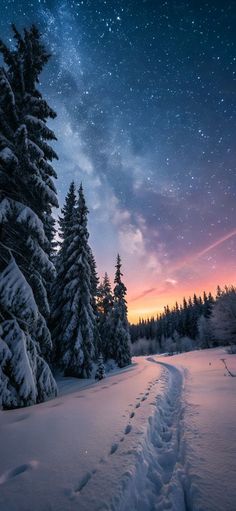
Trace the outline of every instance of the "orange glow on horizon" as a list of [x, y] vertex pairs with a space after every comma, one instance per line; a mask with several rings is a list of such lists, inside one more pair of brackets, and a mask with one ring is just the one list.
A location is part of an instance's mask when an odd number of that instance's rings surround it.
[[[184, 297], [187, 299], [195, 293], [199, 296], [203, 296], [203, 291], [210, 292], [215, 296], [217, 285], [223, 288], [226, 285], [231, 285], [236, 283], [236, 265], [229, 265], [225, 260], [226, 253], [223, 244], [236, 235], [236, 228], [234, 230], [212, 243], [208, 246], [194, 254], [189, 255], [174, 264], [163, 272], [160, 276], [146, 275], [146, 279], [142, 271], [140, 273], [140, 282], [134, 286], [132, 281], [128, 287], [128, 314], [130, 323], [137, 323], [140, 318], [148, 318], [162, 312], [167, 304], [171, 307], [175, 306], [176, 301], [181, 305]], [[204, 257], [210, 252], [214, 252], [217, 248], [217, 271], [210, 270], [207, 261]], [[189, 270], [190, 276], [186, 277], [184, 272]]]
[[168, 305], [171, 309], [177, 301], [179, 305], [182, 304], [184, 296], [187, 300], [191, 296], [192, 298], [195, 292], [197, 296], [202, 296], [204, 290], [208, 294], [210, 291], [214, 297], [215, 296], [218, 284], [222, 289], [226, 285], [230, 286], [236, 282], [236, 274], [227, 280], [219, 278], [213, 281], [198, 283], [195, 287], [194, 282], [191, 286], [179, 286], [174, 288], [165, 294], [158, 295], [158, 291], [145, 297], [133, 302], [128, 300], [128, 318], [130, 323], [138, 323], [139, 319], [146, 319], [152, 317], [156, 317], [156, 315], [163, 312], [166, 305]]

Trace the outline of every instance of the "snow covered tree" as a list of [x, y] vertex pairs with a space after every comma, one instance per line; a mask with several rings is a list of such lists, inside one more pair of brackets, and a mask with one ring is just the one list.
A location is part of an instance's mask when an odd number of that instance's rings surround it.
[[[53, 334], [54, 339], [58, 346], [58, 350], [60, 358], [60, 364], [66, 376], [82, 377], [89, 377], [92, 369], [92, 360], [94, 356], [94, 342], [96, 325], [94, 312], [92, 306], [91, 283], [90, 250], [88, 243], [88, 237], [87, 220], [88, 210], [85, 202], [82, 185], [79, 187], [79, 198], [74, 206], [74, 191], [73, 186], [71, 186], [64, 209], [61, 224], [63, 235], [63, 240], [58, 261], [58, 289], [61, 294], [60, 303], [56, 305], [53, 315], [54, 323], [60, 316], [60, 327], [56, 327]], [[67, 215], [70, 221], [66, 221]], [[71, 214], [68, 213], [71, 207]]]
[[114, 292], [113, 322], [113, 348], [114, 358], [117, 363], [119, 367], [123, 367], [131, 363], [130, 342], [129, 326], [127, 316], [127, 305], [126, 298], [127, 289], [122, 281], [121, 264], [121, 259], [118, 253], [117, 259], [116, 270], [114, 282], [115, 283]]
[[101, 379], [105, 378], [106, 374], [105, 373], [105, 369], [104, 365], [103, 358], [102, 354], [100, 354], [98, 360], [98, 367], [95, 375], [95, 379], [101, 380]]
[[213, 336], [211, 323], [210, 318], [203, 315], [201, 315], [198, 320], [198, 337], [201, 349], [202, 348], [208, 348], [212, 346]]
[[68, 193], [65, 199], [65, 204], [61, 211], [61, 215], [63, 215], [59, 217], [59, 233], [61, 240], [60, 246], [61, 248], [61, 252], [63, 252], [70, 242], [71, 229], [73, 228], [74, 220], [75, 216], [76, 200], [76, 190], [74, 181], [72, 181], [69, 187]]
[[92, 304], [94, 312], [97, 313], [97, 300], [98, 292], [99, 278], [97, 272], [95, 257], [94, 256], [91, 248], [89, 245], [89, 258], [90, 270], [91, 278], [90, 276], [91, 284], [91, 290]]
[[1, 383], [4, 387], [2, 395], [2, 404], [4, 408], [10, 408], [24, 406], [39, 402], [56, 393], [56, 385], [46, 360], [50, 357], [51, 339], [46, 321], [49, 314], [49, 306], [47, 296], [47, 284], [54, 279], [55, 269], [49, 258], [50, 244], [47, 227], [51, 222], [52, 207], [57, 205], [56, 192], [52, 178], [57, 176], [49, 162], [57, 156], [47, 142], [56, 138], [46, 124], [48, 118], [53, 118], [57, 115], [48, 105], [37, 88], [40, 73], [50, 57], [40, 40], [40, 35], [34, 26], [25, 31], [22, 37], [13, 26], [16, 48], [10, 51], [0, 40], [0, 51], [3, 57], [4, 65], [0, 69], [0, 260], [0, 319], [1, 323], [0, 358], [1, 369], [0, 373]]
[[74, 236], [74, 228], [76, 208], [76, 196], [75, 183], [71, 182], [68, 193], [65, 199], [65, 203], [58, 221], [59, 225], [60, 247], [55, 261], [57, 272], [56, 278], [52, 288], [52, 299], [50, 327], [52, 332], [52, 336], [54, 347], [54, 363], [56, 364], [62, 356], [63, 350], [63, 343], [59, 340], [64, 327], [65, 327], [65, 311], [69, 305], [68, 303], [68, 299], [64, 292], [65, 280], [67, 273], [70, 268], [70, 262], [68, 259], [68, 251]]
[[101, 350], [100, 345], [101, 347], [101, 341], [99, 329], [99, 317], [97, 301], [98, 301], [98, 292], [99, 278], [97, 272], [96, 262], [90, 245], [88, 248], [89, 252], [89, 256], [90, 274], [91, 296], [91, 303], [93, 310], [95, 318], [94, 331], [94, 341], [95, 357], [96, 359]]
[[233, 286], [218, 293], [215, 305], [214, 306], [211, 318], [210, 319], [214, 334], [215, 338], [219, 344], [236, 344], [236, 290]]
[[204, 317], [209, 318], [211, 315], [212, 311], [215, 301], [211, 293], [210, 293], [207, 295], [204, 290], [203, 297], [203, 306], [202, 308]]
[[112, 314], [113, 312], [113, 297], [112, 293], [111, 284], [107, 273], [105, 273], [103, 281], [100, 285], [98, 291], [98, 308], [99, 320], [100, 346], [100, 350], [102, 353], [105, 360], [114, 357], [113, 334], [112, 322], [113, 318]]

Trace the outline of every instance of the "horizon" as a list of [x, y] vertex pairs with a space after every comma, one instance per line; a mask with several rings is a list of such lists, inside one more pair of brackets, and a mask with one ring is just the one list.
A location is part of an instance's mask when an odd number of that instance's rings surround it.
[[[183, 304], [184, 297], [187, 301], [190, 297], [192, 300], [194, 293], [198, 297], [204, 298], [203, 297], [204, 290], [208, 296], [209, 293], [211, 293], [214, 299], [217, 292], [217, 286], [219, 285], [222, 290], [226, 287], [230, 287], [234, 285], [233, 283], [221, 283], [223, 284], [218, 284], [210, 289], [205, 289], [194, 291], [194, 290], [184, 295], [179, 295], [178, 299], [175, 299], [175, 296], [168, 301], [162, 306], [162, 301], [159, 309], [156, 306], [151, 309], [147, 306], [147, 310], [145, 313], [145, 306], [140, 305], [141, 309], [131, 309], [131, 313], [129, 307], [128, 314], [129, 324], [138, 324], [139, 320], [144, 320], [151, 319], [153, 316], [155, 320], [158, 315], [164, 313], [164, 307], [168, 305], [172, 309], [176, 305], [176, 301], [179, 305]], [[135, 299], [132, 301], [136, 301]]]
[[53, 165], [58, 173], [57, 190], [61, 209], [70, 183], [74, 179], [77, 185], [82, 181], [90, 213], [89, 218], [90, 239], [100, 276], [107, 272], [113, 284], [114, 267], [117, 251], [121, 254], [124, 278], [128, 291], [129, 320], [136, 323], [139, 317], [151, 316], [168, 304], [172, 304], [194, 294], [216, 290], [217, 285], [234, 284], [236, 280], [235, 167], [235, 88], [236, 72], [235, 39], [233, 23], [235, 12], [233, 3], [197, 6], [191, 1], [157, 3], [150, 0], [141, 2], [120, 1], [107, 3], [99, 0], [93, 2], [44, 0], [28, 2], [2, 0], [1, 38], [8, 44], [12, 45], [11, 22], [21, 29], [35, 22], [52, 57], [42, 74], [40, 87], [47, 100], [58, 116], [50, 125], [58, 139], [54, 146], [60, 159]]

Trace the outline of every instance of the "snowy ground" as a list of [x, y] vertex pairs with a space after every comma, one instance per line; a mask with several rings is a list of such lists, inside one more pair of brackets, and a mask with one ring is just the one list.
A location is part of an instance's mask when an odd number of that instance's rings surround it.
[[60, 381], [61, 394], [57, 399], [34, 407], [6, 412], [0, 412], [0, 511], [96, 511], [100, 510], [129, 511], [188, 511], [235, 511], [236, 507], [236, 379], [228, 375], [221, 359], [225, 358], [229, 367], [236, 375], [236, 356], [226, 354], [223, 350], [217, 349], [189, 353], [172, 357], [141, 357], [134, 359], [134, 365], [95, 384], [69, 379]]
[[[188, 353], [168, 358], [168, 362], [179, 368], [185, 368], [185, 390], [183, 394], [183, 401], [185, 406], [184, 415], [184, 434], [183, 439], [185, 446], [185, 470], [191, 485], [188, 501], [190, 510], [213, 511], [236, 511], [236, 505], [236, 355], [228, 355], [223, 348]], [[225, 359], [227, 366], [235, 377], [231, 377], [226, 370], [222, 359]]]

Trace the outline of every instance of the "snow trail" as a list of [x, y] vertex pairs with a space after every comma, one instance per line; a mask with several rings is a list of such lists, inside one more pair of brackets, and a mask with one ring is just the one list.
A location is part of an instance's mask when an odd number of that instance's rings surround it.
[[[169, 357], [168, 363], [180, 369], [184, 373], [185, 386], [183, 394], [184, 404], [184, 450], [185, 466], [187, 473], [186, 481], [190, 481], [187, 490], [188, 500], [191, 504], [190, 511], [236, 511], [236, 486], [235, 482], [236, 466], [236, 428], [235, 423], [236, 401], [236, 379], [230, 375], [236, 375], [236, 356], [227, 353], [225, 347], [186, 353]], [[228, 373], [221, 359], [225, 359], [229, 371]]]
[[236, 356], [227, 355], [223, 349], [188, 353], [166, 359], [157, 356], [137, 358], [130, 368], [110, 376], [104, 381], [91, 385], [91, 381], [80, 382], [72, 379], [61, 382], [62, 392], [55, 400], [32, 407], [26, 410], [0, 411], [0, 511], [23, 511], [30, 509], [45, 511], [51, 509], [61, 511], [234, 511], [236, 499], [235, 475], [236, 471], [235, 384], [236, 380], [227, 373], [221, 360], [223, 356], [231, 373], [236, 375]]
[[[151, 357], [145, 358], [152, 366], [157, 365], [158, 369], [162, 368], [160, 378], [150, 381], [146, 390], [141, 393], [135, 408], [139, 410], [135, 413], [140, 413], [140, 407], [147, 406], [146, 401], [150, 393], [152, 399], [148, 403], [143, 431], [133, 430], [131, 423], [127, 424], [124, 434], [129, 436], [129, 446], [123, 446], [124, 436], [120, 438], [123, 450], [120, 451], [118, 443], [113, 444], [111, 450], [113, 466], [106, 475], [98, 470], [94, 479], [89, 481], [93, 484], [93, 492], [98, 487], [101, 495], [106, 494], [106, 501], [99, 498], [95, 507], [89, 496], [81, 493], [78, 503], [81, 511], [88, 509], [116, 511], [191, 511], [190, 498], [190, 482], [186, 485], [186, 478], [184, 458], [184, 441], [182, 428], [183, 408], [182, 394], [183, 382], [183, 376], [182, 371], [168, 364], [157, 361]], [[109, 494], [109, 477], [114, 480], [114, 473], [119, 466], [116, 485], [113, 484], [113, 492]], [[134, 418], [134, 412], [130, 412], [130, 419]], [[108, 463], [108, 459], [102, 459], [102, 463]], [[120, 473], [120, 469], [123, 464], [123, 473]]]
[[130, 511], [130, 509], [141, 511], [162, 511], [166, 510], [179, 511], [190, 511], [191, 508], [185, 484], [184, 451], [183, 447], [182, 420], [183, 411], [182, 392], [183, 380], [181, 371], [166, 363], [158, 362], [150, 356], [147, 361], [163, 366], [164, 370], [160, 379], [161, 388], [165, 391], [158, 394], [155, 398], [155, 413], [148, 418], [148, 427], [142, 447], [142, 453], [136, 466], [134, 476], [130, 486], [127, 485], [127, 492], [123, 503], [117, 508], [121, 511]]
[[[6, 412], [0, 411], [0, 476], [2, 480], [0, 496], [0, 511], [24, 511], [29, 508], [38, 511], [45, 511], [50, 508], [59, 511], [94, 511], [98, 509], [112, 509], [114, 499], [119, 507], [120, 495], [123, 491], [128, 472], [132, 473], [142, 450], [142, 444], [146, 434], [148, 418], [154, 411], [152, 403], [157, 393], [162, 392], [160, 378], [162, 370], [157, 364], [151, 364], [143, 357], [124, 370], [118, 371], [98, 384], [88, 380], [83, 383], [75, 379], [68, 379], [60, 383], [62, 390], [56, 399], [27, 409], [27, 413], [17, 410]], [[37, 460], [37, 470], [28, 470], [29, 460]], [[151, 393], [145, 401], [140, 400], [147, 392]], [[134, 407], [138, 402], [139, 408]], [[15, 476], [9, 478], [8, 474]]]

